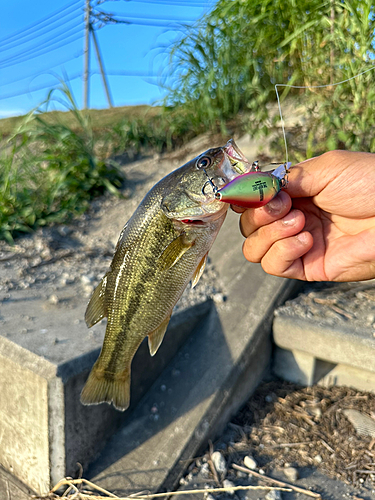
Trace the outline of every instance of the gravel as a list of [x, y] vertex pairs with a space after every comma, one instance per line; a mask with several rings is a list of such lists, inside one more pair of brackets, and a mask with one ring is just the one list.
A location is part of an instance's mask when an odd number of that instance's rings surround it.
[[[309, 489], [322, 494], [323, 498], [335, 500], [354, 498], [369, 500], [375, 497], [375, 439], [369, 434], [363, 436], [363, 424], [359, 434], [345, 415], [345, 409], [353, 408], [375, 421], [375, 394], [367, 393], [344, 387], [303, 387], [278, 380], [273, 380], [261, 384], [247, 403], [227, 426], [224, 432], [202, 457], [192, 462], [184, 483], [184, 490], [205, 484], [213, 488], [223, 487], [271, 485], [261, 477], [271, 477], [283, 482]], [[306, 498], [303, 494], [272, 491], [241, 491], [212, 494], [215, 498], [222, 500], [254, 500], [280, 498], [287, 500]], [[210, 460], [215, 464], [225, 465], [225, 473], [216, 477], [207, 466]], [[249, 473], [235, 469], [234, 464], [248, 467]], [[204, 468], [204, 480], [201, 476]]]
[[[86, 213], [66, 224], [40, 228], [34, 232], [17, 238], [13, 246], [0, 240], [0, 301], [16, 295], [18, 291], [27, 290], [40, 293], [48, 303], [56, 305], [60, 302], [60, 295], [83, 296], [89, 299], [94, 289], [109, 268], [120, 231], [146, 193], [159, 179], [207, 147], [203, 139], [203, 143], [195, 144], [171, 155], [165, 155], [152, 160], [148, 158], [123, 166], [127, 181], [122, 192], [122, 199], [107, 195], [97, 198]], [[209, 298], [217, 302], [223, 302], [226, 298], [219, 281], [218, 275], [208, 258], [206, 269], [194, 291], [188, 286], [176, 307], [177, 311], [202, 302]]]

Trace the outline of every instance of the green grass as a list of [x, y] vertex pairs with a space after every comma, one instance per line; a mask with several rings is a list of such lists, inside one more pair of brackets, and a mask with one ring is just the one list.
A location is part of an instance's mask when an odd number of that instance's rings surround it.
[[[204, 130], [199, 122], [194, 124], [186, 112], [162, 107], [139, 106], [97, 110], [80, 111], [68, 86], [62, 83], [59, 87], [51, 91], [42, 106], [25, 116], [0, 121], [0, 129], [3, 135], [0, 157], [0, 238], [11, 242], [18, 234], [32, 231], [39, 226], [64, 222], [86, 210], [91, 199], [107, 191], [115, 195], [121, 195], [120, 188], [126, 180], [122, 170], [114, 160], [115, 156], [127, 153], [130, 157], [134, 154], [165, 151], [182, 144]], [[55, 100], [64, 105], [66, 112], [49, 111]]]
[[[89, 114], [79, 111], [68, 87], [63, 84], [56, 92], [52, 91], [42, 107], [30, 113], [19, 121], [15, 130], [4, 142], [0, 159], [0, 237], [12, 243], [15, 234], [27, 232], [39, 226], [57, 222], [63, 222], [75, 215], [83, 212], [88, 206], [90, 199], [107, 191], [117, 194], [125, 178], [118, 166], [108, 156], [104, 147], [98, 152]], [[65, 115], [61, 114], [49, 115], [41, 112], [50, 105], [57, 93], [69, 112]]]

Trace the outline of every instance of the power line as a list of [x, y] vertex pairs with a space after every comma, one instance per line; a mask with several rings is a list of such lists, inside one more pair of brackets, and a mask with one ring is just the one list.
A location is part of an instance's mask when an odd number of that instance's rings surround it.
[[[60, 16], [63, 11], [68, 9], [74, 5], [78, 3], [81, 3], [81, 0], [75, 0], [72, 3], [67, 5], [63, 8], [58, 10], [44, 18], [43, 18], [37, 22], [32, 24], [27, 27], [12, 34], [7, 36], [0, 39], [0, 43], [7, 42], [13, 38], [18, 38], [20, 34], [24, 33], [41, 24], [46, 23], [50, 24], [52, 18], [58, 16]], [[39, 31], [40, 28], [34, 31]]]
[[82, 22], [76, 22], [74, 26], [69, 29], [64, 28], [62, 31], [56, 33], [51, 37], [44, 39], [38, 43], [30, 47], [26, 50], [24, 49], [19, 52], [7, 57], [7, 58], [0, 60], [0, 68], [5, 63], [11, 61], [15, 64], [19, 58], [23, 58], [27, 55], [34, 52], [34, 50], [39, 51], [47, 47], [51, 47], [50, 41], [54, 43], [65, 40], [67, 34], [73, 31], [70, 36], [82, 31]]
[[[11, 48], [19, 46], [29, 42], [31, 36], [31, 42], [38, 38], [55, 30], [66, 24], [68, 24], [71, 20], [75, 20], [78, 16], [75, 14], [71, 16], [63, 22], [61, 22], [61, 18], [51, 22], [46, 28], [46, 30], [36, 35], [35, 34], [38, 30], [20, 37], [15, 41], [1, 44], [1, 48], [0, 52], [4, 52], [11, 49]], [[51, 25], [55, 24], [58, 23], [58, 26], [51, 28]], [[20, 41], [21, 38], [25, 38], [28, 39], [21, 42]], [[5, 48], [7, 45], [11, 45], [11, 47]], [[78, 8], [74, 9], [77, 10]], [[45, 28], [40, 28], [43, 29]]]
[[[119, 76], [138, 77], [157, 77], [160, 75], [153, 73], [145, 72], [141, 72], [121, 70], [115, 70], [111, 71], [106, 71], [106, 74], [110, 76]], [[90, 72], [92, 73], [90, 74], [99, 74], [99, 71], [95, 70]]]
[[15, 83], [17, 83], [28, 78], [32, 79], [42, 75], [44, 74], [53, 68], [74, 60], [82, 56], [83, 52], [84, 51], [80, 51], [76, 56], [67, 58], [59, 61], [59, 62], [51, 66], [51, 65], [40, 70], [36, 73], [32, 73], [24, 76], [20, 78], [12, 79], [14, 80], [6, 81], [5, 83], [1, 82], [0, 87]]
[[[116, 23], [130, 25], [139, 25], [143, 26], [160, 27], [171, 28], [176, 27], [180, 27], [178, 26], [182, 25], [176, 22], [156, 22], [151, 22], [140, 20], [134, 20], [124, 19], [117, 17], [113, 19], [113, 23]], [[191, 21], [187, 21], [183, 24], [187, 24], [193, 22]], [[179, 22], [182, 23], [182, 21]]]
[[[22, 95], [28, 94], [32, 92], [54, 88], [56, 83], [51, 81], [50, 83], [28, 88], [16, 93], [0, 94], [0, 100], [9, 99], [9, 98], [18, 97]], [[110, 76], [117, 76], [140, 77], [156, 77], [159, 75], [142, 72], [122, 71], [118, 71], [106, 71], [106, 74]], [[79, 72], [72, 75], [68, 75], [67, 80], [69, 82], [81, 77], [83, 73]], [[99, 75], [101, 71], [97, 70], [90, 71], [91, 75]]]
[[19, 59], [16, 61], [9, 64], [3, 65], [0, 69], [13, 66], [22, 62], [30, 60], [38, 57], [49, 52], [51, 52], [67, 45], [82, 38], [82, 33], [81, 33], [77, 36], [76, 36], [70, 40], [66, 39], [65, 42], [55, 47], [53, 47], [54, 43], [50, 45], [47, 50], [44, 50], [39, 53], [36, 53], [23, 59]]
[[[41, 85], [42, 86], [31, 87], [20, 92], [11, 94], [11, 93], [3, 95], [0, 95], [0, 100], [16, 97], [27, 94], [37, 91], [42, 90], [49, 89], [53, 88], [56, 84], [56, 82], [50, 82], [52, 83]], [[76, 79], [81, 77], [81, 72], [80, 72], [68, 77], [67, 79], [69, 82]]]
[[[183, 19], [178, 17], [160, 16], [149, 15], [139, 14], [125, 14], [121, 13], [120, 16], [125, 16], [126, 18], [135, 19], [141, 19], [154, 20], [158, 21], [159, 20], [166, 21], [187, 22], [192, 22], [196, 20], [194, 19]], [[107, 14], [104, 12], [99, 12], [98, 14], [100, 20], [100, 15], [104, 14], [105, 15], [112, 16], [112, 14]], [[94, 18], [96, 17], [96, 13], [94, 12], [93, 11], [92, 16]], [[117, 13], [115, 17], [118, 17]]]
[[203, 8], [208, 7], [207, 3], [195, 2], [192, 0], [192, 2], [180, 2], [177, 0], [125, 0], [128, 1], [132, 1], [136, 3], [143, 3], [158, 4], [171, 5], [187, 7]]

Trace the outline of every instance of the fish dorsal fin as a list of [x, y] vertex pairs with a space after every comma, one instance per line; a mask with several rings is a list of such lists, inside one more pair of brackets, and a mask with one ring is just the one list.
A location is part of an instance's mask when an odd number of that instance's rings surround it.
[[157, 329], [152, 332], [148, 334], [148, 342], [150, 354], [152, 356], [154, 356], [159, 348], [163, 340], [171, 315], [169, 315], [161, 324]]
[[107, 316], [107, 312], [105, 304], [105, 296], [107, 281], [107, 273], [98, 285], [94, 291], [92, 296], [87, 307], [85, 314], [85, 320], [88, 327], [90, 328], [102, 319]]
[[194, 240], [189, 239], [186, 233], [181, 233], [179, 236], [169, 243], [162, 253], [158, 259], [158, 266], [165, 270], [172, 268], [181, 258], [185, 253], [188, 250], [194, 245]]
[[206, 265], [208, 254], [207, 252], [200, 262], [193, 276], [192, 281], [192, 288], [194, 288], [197, 284], [204, 271]]

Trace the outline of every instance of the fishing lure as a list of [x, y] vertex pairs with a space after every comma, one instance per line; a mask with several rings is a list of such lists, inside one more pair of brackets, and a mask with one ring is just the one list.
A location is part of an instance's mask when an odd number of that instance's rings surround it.
[[258, 162], [254, 162], [252, 166], [254, 170], [237, 177], [223, 187], [219, 189], [215, 186], [213, 186], [215, 198], [223, 202], [232, 204], [247, 208], [257, 208], [265, 205], [271, 201], [279, 192], [282, 188], [286, 188], [288, 183], [288, 175], [291, 162], [287, 162], [281, 165], [272, 172], [261, 172], [259, 166]]

